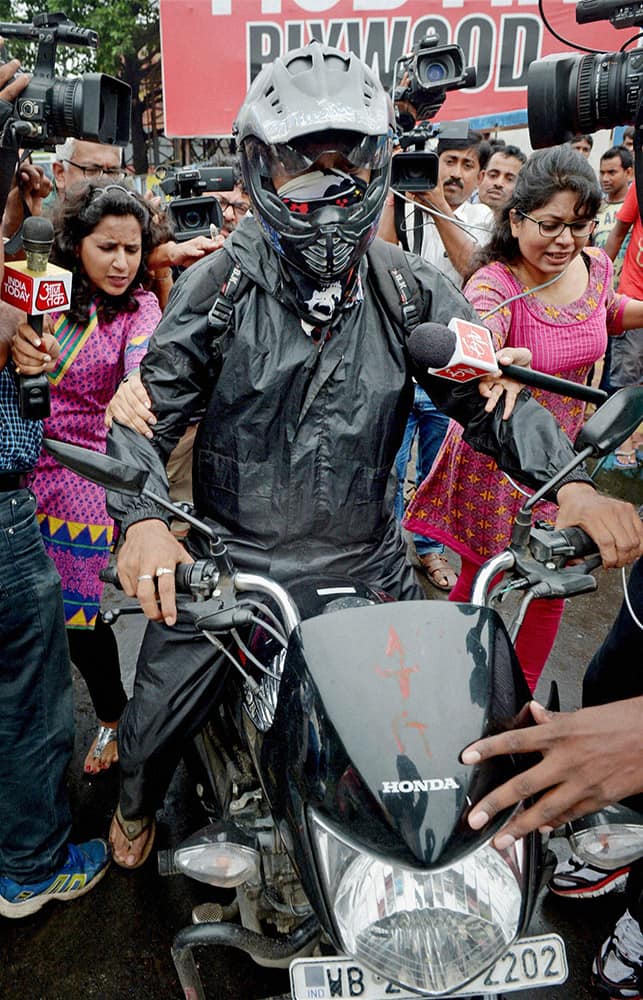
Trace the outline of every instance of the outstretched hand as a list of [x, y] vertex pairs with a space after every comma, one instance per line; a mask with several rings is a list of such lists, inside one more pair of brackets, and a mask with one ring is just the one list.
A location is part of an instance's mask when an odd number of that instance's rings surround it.
[[462, 763], [474, 765], [499, 755], [541, 752], [543, 760], [492, 791], [473, 807], [467, 819], [473, 829], [481, 829], [497, 814], [527, 798], [543, 793], [535, 804], [512, 818], [494, 837], [494, 845], [501, 850], [532, 831], [550, 832], [558, 826], [643, 791], [643, 742], [641, 723], [643, 716], [643, 696], [568, 713], [553, 713], [533, 700], [529, 706], [536, 726], [507, 732], [472, 743], [461, 755]]
[[[486, 376], [479, 381], [478, 386], [480, 394], [488, 400], [485, 406], [485, 412], [492, 413], [500, 398], [504, 395], [503, 420], [507, 420], [513, 411], [517, 397], [524, 387], [521, 383], [503, 374]], [[531, 365], [532, 357], [531, 351], [526, 348], [503, 348], [496, 353], [496, 360], [501, 364], [512, 364], [527, 368]]]

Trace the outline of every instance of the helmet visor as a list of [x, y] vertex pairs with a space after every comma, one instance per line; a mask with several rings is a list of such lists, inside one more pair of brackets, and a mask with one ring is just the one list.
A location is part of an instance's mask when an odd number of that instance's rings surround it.
[[365, 169], [377, 172], [387, 165], [391, 154], [391, 134], [370, 136], [365, 136], [358, 133], [341, 131], [327, 131], [295, 139], [288, 143], [266, 144], [250, 136], [244, 142], [245, 151], [250, 165], [256, 169], [262, 178], [273, 180], [278, 177], [280, 182], [297, 176], [311, 169], [320, 157], [333, 154], [333, 168], [349, 173]]

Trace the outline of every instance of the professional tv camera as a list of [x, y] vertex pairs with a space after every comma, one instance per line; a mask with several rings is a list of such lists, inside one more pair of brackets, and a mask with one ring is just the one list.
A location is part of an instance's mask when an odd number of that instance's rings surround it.
[[438, 45], [438, 36], [433, 31], [419, 41], [410, 54], [397, 60], [394, 77], [395, 81], [394, 96], [398, 126], [398, 142], [403, 151], [392, 158], [391, 186], [396, 190], [411, 192], [428, 190], [436, 186], [438, 175], [438, 159], [436, 154], [425, 149], [427, 141], [444, 132], [444, 128], [428, 125], [429, 120], [440, 110], [448, 91], [475, 86], [476, 78], [475, 66], [465, 67], [464, 52], [458, 44]]
[[[641, 86], [643, 67], [643, 50], [624, 51], [581, 55], [566, 54], [531, 63], [528, 73], [528, 122], [531, 145], [540, 148], [567, 141], [577, 134], [585, 134], [617, 125], [640, 124]], [[576, 6], [576, 20], [578, 24], [608, 19], [616, 28], [643, 26], [643, 3], [624, 3], [613, 0], [579, 0]]]
[[13, 110], [2, 131], [0, 143], [28, 148], [51, 148], [71, 137], [124, 147], [130, 139], [131, 89], [128, 84], [102, 73], [91, 73], [80, 77], [65, 79], [55, 78], [55, 60], [58, 43], [96, 48], [98, 44], [98, 35], [90, 29], [80, 28], [62, 13], [43, 13], [35, 16], [31, 24], [0, 23], [0, 35], [6, 39], [13, 38], [38, 42], [36, 62], [31, 81], [14, 102]]
[[215, 191], [232, 190], [235, 182], [233, 167], [205, 167], [189, 166], [175, 171], [161, 181], [160, 185], [163, 191], [173, 199], [168, 206], [170, 215], [175, 225], [175, 238], [179, 243], [200, 236], [211, 236], [211, 224], [218, 229], [222, 228], [223, 220], [220, 204], [214, 196], [203, 196], [204, 191]]

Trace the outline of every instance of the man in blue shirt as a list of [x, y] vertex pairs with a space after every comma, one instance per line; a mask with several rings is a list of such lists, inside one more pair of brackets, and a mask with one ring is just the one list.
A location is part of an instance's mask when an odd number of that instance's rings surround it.
[[[27, 475], [38, 459], [42, 436], [42, 422], [22, 419], [18, 410], [18, 392], [15, 372], [9, 359], [10, 342], [0, 339], [0, 624], [0, 789], [0, 915], [16, 919], [35, 912], [52, 899], [70, 900], [89, 891], [105, 874], [110, 858], [107, 842], [97, 839], [78, 845], [70, 844], [71, 818], [65, 776], [73, 746], [73, 706], [71, 677], [59, 576], [44, 550], [35, 516], [36, 500], [27, 486]], [[0, 66], [0, 136], [4, 137], [13, 102], [29, 79], [20, 74], [17, 59]], [[15, 148], [0, 147], [0, 217], [4, 210], [16, 163]], [[3, 261], [0, 249], [0, 278]]]

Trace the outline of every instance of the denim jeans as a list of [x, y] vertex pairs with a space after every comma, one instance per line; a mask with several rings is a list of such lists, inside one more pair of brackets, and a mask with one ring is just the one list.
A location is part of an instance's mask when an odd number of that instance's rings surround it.
[[21, 883], [40, 881], [53, 873], [66, 862], [71, 820], [65, 777], [73, 746], [73, 707], [71, 677], [59, 576], [45, 553], [35, 516], [36, 502], [32, 493], [24, 489], [0, 494], [0, 874]]
[[[396, 470], [398, 478], [398, 484], [395, 500], [395, 511], [397, 518], [401, 521], [404, 514], [404, 484], [414, 438], [418, 434], [418, 443], [416, 467], [416, 483], [418, 487], [428, 475], [447, 431], [449, 418], [435, 407], [429, 396], [420, 386], [416, 385], [413, 405], [407, 424], [403, 441], [396, 458]], [[414, 534], [413, 539], [418, 557], [432, 552], [441, 553], [445, 550], [442, 544], [422, 535]]]

